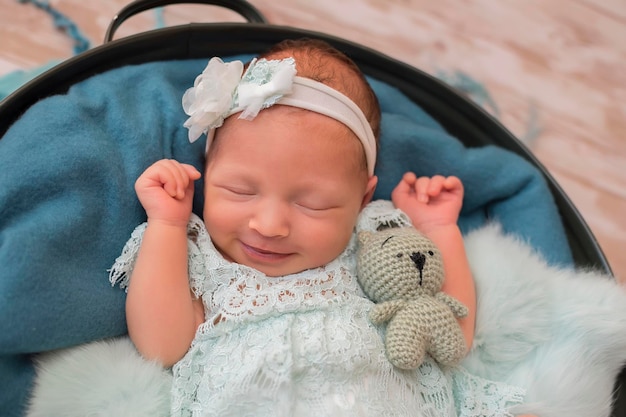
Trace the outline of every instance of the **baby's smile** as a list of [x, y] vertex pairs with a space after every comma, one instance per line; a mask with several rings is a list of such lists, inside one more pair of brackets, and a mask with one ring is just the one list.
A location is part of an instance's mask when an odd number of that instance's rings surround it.
[[257, 259], [264, 261], [281, 261], [292, 255], [292, 253], [286, 252], [281, 252], [257, 247], [241, 242], [242, 248], [244, 253], [252, 258]]

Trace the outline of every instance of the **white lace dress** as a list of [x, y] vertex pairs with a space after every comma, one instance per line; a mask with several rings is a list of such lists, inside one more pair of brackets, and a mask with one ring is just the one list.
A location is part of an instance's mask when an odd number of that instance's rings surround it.
[[[283, 277], [268, 277], [253, 269], [225, 261], [214, 247], [201, 220], [194, 215], [189, 224], [189, 261], [190, 281], [193, 292], [204, 301], [206, 322], [199, 327], [188, 353], [173, 368], [172, 416], [410, 416], [461, 416], [470, 417], [509, 416], [508, 407], [523, 400], [521, 390], [471, 375], [461, 368], [441, 369], [431, 358], [415, 371], [396, 370], [386, 359], [381, 331], [369, 322], [368, 314], [373, 304], [364, 295], [355, 277], [355, 237], [337, 259], [322, 267]], [[406, 217], [387, 203], [375, 201], [362, 212], [357, 229], [373, 230], [382, 223], [411, 224]], [[127, 285], [146, 224], [137, 228], [112, 269], [111, 281]]]

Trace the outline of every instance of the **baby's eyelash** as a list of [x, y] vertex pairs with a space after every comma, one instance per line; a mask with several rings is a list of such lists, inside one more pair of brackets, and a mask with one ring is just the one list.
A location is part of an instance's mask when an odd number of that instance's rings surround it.
[[322, 211], [331, 209], [333, 207], [312, 207], [312, 206], [300, 203], [296, 203], [298, 206], [308, 210], [315, 211]]
[[246, 196], [251, 196], [255, 193], [251, 190], [235, 188], [227, 186], [223, 186], [222, 188], [227, 191], [233, 194], [237, 195]]

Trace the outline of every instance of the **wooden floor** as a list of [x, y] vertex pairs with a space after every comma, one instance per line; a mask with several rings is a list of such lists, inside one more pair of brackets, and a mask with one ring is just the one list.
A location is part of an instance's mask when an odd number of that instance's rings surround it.
[[[272, 23], [316, 30], [358, 42], [434, 74], [462, 72], [486, 87], [497, 105], [498, 117], [513, 133], [522, 138], [557, 180], [583, 215], [607, 256], [617, 277], [626, 282], [626, 92], [626, 2], [622, 0], [439, 0], [435, 2], [430, 0], [250, 0]], [[48, 15], [31, 4], [23, 4], [16, 0], [0, 0], [0, 76], [15, 70], [37, 67], [55, 59], [66, 59], [72, 55], [72, 42], [61, 32], [55, 31]], [[167, 7], [164, 13], [146, 12], [128, 21], [119, 31], [118, 37], [155, 28], [161, 19], [168, 25], [190, 22], [242, 21], [237, 15], [214, 6], [179, 5]], [[72, 19], [95, 46], [100, 44], [111, 17], [126, 4], [126, 0], [48, 0], [52, 5]]]

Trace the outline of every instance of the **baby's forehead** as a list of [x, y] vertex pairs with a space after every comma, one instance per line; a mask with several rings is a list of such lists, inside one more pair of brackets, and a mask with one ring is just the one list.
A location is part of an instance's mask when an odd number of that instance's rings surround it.
[[286, 141], [294, 141], [302, 147], [307, 148], [325, 149], [327, 152], [340, 155], [346, 164], [353, 165], [358, 168], [368, 169], [362, 143], [351, 129], [335, 119], [313, 111], [292, 106], [277, 104], [260, 112], [254, 120], [239, 119], [239, 114], [235, 114], [227, 118], [222, 126], [216, 130], [215, 140], [209, 151], [212, 155], [221, 147], [230, 142], [234, 149], [238, 149], [239, 137], [243, 135], [262, 141], [267, 132], [268, 124], [280, 131], [279, 136], [284, 137]]
[[239, 118], [239, 114], [235, 114], [227, 118], [222, 126], [216, 130], [216, 139], [222, 138], [226, 141], [230, 137], [240, 134], [253, 134], [260, 137], [270, 123], [286, 133], [287, 140], [301, 140], [304, 144], [317, 140], [331, 140], [331, 143], [337, 144], [346, 140], [354, 144], [355, 148], [362, 149], [362, 144], [354, 132], [343, 123], [326, 115], [302, 108], [287, 105], [277, 104], [260, 112], [253, 121]]

